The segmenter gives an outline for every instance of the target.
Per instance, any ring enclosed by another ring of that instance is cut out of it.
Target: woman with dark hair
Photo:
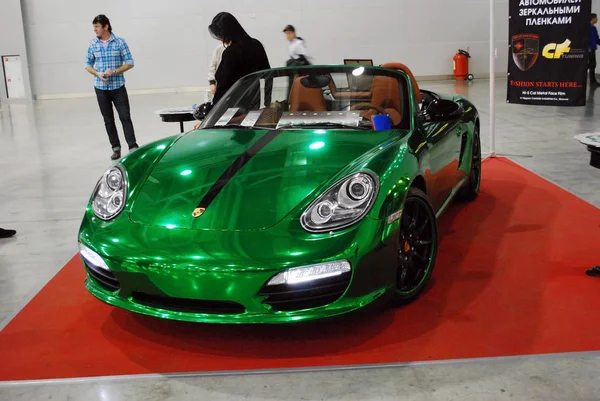
[[[265,69],[269,69],[270,66],[266,52],[260,41],[251,37],[248,34],[233,15],[227,12],[221,12],[214,17],[209,27],[209,31],[213,37],[223,42],[226,47],[222,54],[222,58],[215,75],[217,86],[213,101],[215,105],[237,80],[248,74]]]

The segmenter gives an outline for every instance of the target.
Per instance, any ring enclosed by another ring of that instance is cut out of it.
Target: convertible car
[[[481,172],[480,121],[476,107],[462,96],[442,95],[420,89],[411,71],[403,64],[393,63],[380,66],[312,66],[276,68],[254,73],[240,79],[204,118],[199,128],[143,146],[112,165],[99,179],[85,212],[78,237],[80,252],[87,275],[85,286],[96,298],[116,307],[161,318],[214,323],[288,323],[342,315],[378,301],[391,304],[411,302],[422,293],[433,273],[438,245],[437,219],[453,200],[473,201],[479,193]]]

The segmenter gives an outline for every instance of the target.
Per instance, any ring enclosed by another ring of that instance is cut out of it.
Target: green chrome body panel
[[[257,154],[234,176],[200,219],[192,218],[192,212],[195,206],[209,190],[211,186],[235,160],[268,131],[264,130],[195,130],[178,140],[155,166],[135,199],[131,216],[133,222],[148,225],[166,226],[199,230],[255,230],[267,228],[279,222],[304,199],[352,161],[395,135],[392,131],[366,134],[362,131],[330,131],[325,134],[318,130],[296,130],[283,132]],[[309,147],[316,143],[323,147],[314,150]]]
[[[475,125],[479,117],[474,106],[461,96],[448,98],[464,105],[466,112],[461,122],[416,124],[417,105],[412,95],[412,130],[401,131],[319,130],[284,130],[235,174],[199,219],[192,218],[192,210],[232,162],[263,136],[268,130],[204,129],[170,137],[144,146],[118,162],[126,172],[129,187],[124,210],[111,221],[97,219],[89,203],[79,231],[79,241],[102,257],[120,284],[119,290],[111,291],[102,286],[88,273],[86,287],[95,296],[105,302],[131,311],[169,319],[217,323],[283,323],[328,317],[356,310],[392,292],[395,286],[397,243],[399,220],[389,221],[389,216],[401,210],[408,187],[418,185],[426,192],[437,214],[441,213],[470,172],[470,152]],[[275,311],[259,293],[267,281],[279,272],[294,267],[336,260],[349,260],[352,269],[350,282],[340,299],[323,306],[293,311]],[[379,177],[379,192],[367,216],[350,227],[331,233],[314,234],[305,231],[300,224],[300,216],[310,203],[338,180],[360,170],[369,170]],[[235,314],[195,313],[141,304],[133,298],[136,293],[165,297],[235,302],[243,306],[244,312]],[[316,149],[309,145],[322,142]]]

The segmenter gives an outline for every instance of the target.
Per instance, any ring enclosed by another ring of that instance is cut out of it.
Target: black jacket
[[[266,52],[260,41],[249,36],[236,19],[229,13],[222,12],[215,16],[209,29],[214,36],[226,42],[231,41],[231,45],[226,48],[223,52],[220,64],[215,74],[215,78],[217,82],[217,88],[213,100],[215,105],[237,80],[248,74],[261,70],[270,68],[270,66]]]

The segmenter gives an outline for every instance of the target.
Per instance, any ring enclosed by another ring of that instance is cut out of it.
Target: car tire
[[[438,230],[435,212],[427,196],[422,190],[413,187],[409,189],[403,208],[398,239],[396,282],[393,298],[395,303],[404,304],[411,302],[418,298],[426,287],[430,279],[434,269],[438,248]]]
[[[481,178],[481,153],[480,130],[476,124],[473,137],[471,157],[471,170],[469,173],[468,179],[459,190],[456,197],[460,201],[469,202],[475,200],[479,194]]]

